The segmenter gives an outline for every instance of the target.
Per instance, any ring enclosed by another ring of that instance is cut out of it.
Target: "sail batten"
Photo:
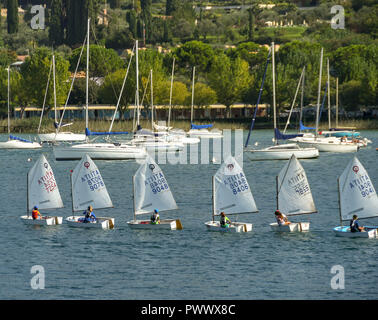
[[[51,209],[64,208],[63,204],[53,171],[44,155],[42,154],[33,167],[29,170],[27,183],[28,185],[28,210],[32,210],[33,207],[36,206],[40,209],[47,210]]]
[[[72,172],[72,192],[73,210],[74,212],[84,210],[90,205],[95,209],[99,209],[112,208],[113,206],[112,201],[109,195],[103,180],[101,174],[93,160],[87,155],[85,155]]]
[[[228,215],[235,214],[254,213],[258,212],[258,210],[249,185],[242,168],[232,156],[229,156],[217,171],[214,177],[214,199],[214,215],[219,215],[223,211]]]
[[[339,183],[340,189],[339,193],[340,201],[340,212],[341,220],[343,221],[352,219],[353,215],[357,214],[359,219],[378,217],[378,197],[373,184],[366,170],[357,158],[355,156],[347,165],[339,179]]]
[[[178,207],[163,172],[153,159],[148,155],[137,171],[134,177],[135,215],[152,213],[155,209],[160,212],[178,209]]]
[[[300,163],[294,155],[294,153],[288,163],[283,167],[278,176],[277,180],[278,186],[277,185],[278,195],[278,210],[279,210],[286,215],[290,216],[294,215],[309,214],[317,212],[305,171]]]

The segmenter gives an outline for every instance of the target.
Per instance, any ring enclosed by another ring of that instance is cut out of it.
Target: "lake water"
[[[346,239],[336,237],[331,229],[339,224],[337,179],[354,154],[321,153],[318,159],[301,161],[309,180],[318,213],[306,216],[293,217],[292,221],[311,221],[310,232],[301,234],[277,234],[270,230],[269,223],[274,222],[275,198],[275,177],[287,161],[266,161],[252,162],[244,155],[244,169],[260,213],[240,216],[238,221],[253,222],[253,232],[241,234],[212,233],[206,230],[204,222],[211,220],[211,177],[220,166],[215,164],[161,165],[175,197],[179,210],[160,214],[162,218],[169,217],[180,218],[184,230],[160,232],[130,230],[125,222],[133,218],[132,177],[139,165],[131,161],[95,161],[102,174],[115,208],[94,212],[115,217],[115,229],[106,231],[70,228],[67,224],[53,227],[36,227],[24,225],[18,218],[26,213],[26,174],[43,151],[54,171],[65,207],[53,213],[64,217],[72,215],[69,172],[78,161],[55,162],[50,146],[37,151],[0,150],[0,179],[2,183],[0,203],[1,224],[0,229],[0,299],[376,299],[378,295],[378,239]],[[378,188],[377,151],[378,131],[361,131],[374,142],[356,154]],[[45,290],[32,290],[30,282],[33,276],[30,269],[35,265],[43,266],[45,273]],[[345,272],[345,290],[331,289],[331,267],[341,265]],[[272,130],[258,130],[252,134],[252,143],[259,140],[260,146],[269,145],[272,137]],[[378,224],[377,220],[361,220],[362,224]],[[6,135],[1,135],[0,140],[6,141]]]

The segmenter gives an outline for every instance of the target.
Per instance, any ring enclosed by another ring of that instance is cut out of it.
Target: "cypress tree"
[[[64,13],[63,15],[64,10],[62,0],[52,0],[51,3],[51,15],[49,21],[49,37],[50,41],[54,46],[58,46],[63,44],[64,42]]]
[[[7,3],[7,30],[9,34],[17,33],[18,31],[18,0],[7,0],[6,5]]]
[[[126,15],[126,19],[129,25],[129,30],[135,39],[137,36],[137,19],[136,14],[134,10],[129,10]]]
[[[251,9],[248,10],[249,25],[248,28],[248,40],[253,40],[254,36],[254,16],[251,7]]]

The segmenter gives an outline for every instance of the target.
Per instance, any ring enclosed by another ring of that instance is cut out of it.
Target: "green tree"
[[[113,49],[107,49],[101,46],[97,45],[90,45],[90,58],[89,69],[90,77],[103,77],[108,74],[120,68],[124,65],[123,61]],[[70,71],[72,72],[76,69],[77,62],[82,48],[78,48],[73,50],[72,54],[69,58],[70,66]],[[86,56],[85,49],[81,59],[79,69],[81,71],[86,69]]]
[[[64,8],[62,2],[62,0],[52,0],[51,3],[51,12],[49,22],[49,37],[50,41],[54,46],[55,47],[62,45],[64,42]]]
[[[190,73],[193,66],[196,66],[200,72],[205,72],[209,71],[212,62],[214,58],[214,52],[211,46],[202,42],[198,41],[189,41],[182,46],[176,49],[173,53],[179,66],[186,69]]]
[[[46,48],[39,48],[29,57],[21,67],[21,86],[20,90],[25,104],[42,106],[51,63],[51,51]],[[69,78],[70,74],[68,70],[69,64],[65,59],[58,54],[55,55],[56,75],[56,94],[57,104],[60,105],[64,104],[68,93],[70,83]],[[54,101],[53,96],[53,87],[52,74],[51,74],[46,103],[47,106],[53,106]],[[38,75],[38,81],[35,80],[35,75]]]
[[[129,30],[134,38],[138,37],[137,36],[137,17],[135,11],[136,10],[129,10],[128,12],[127,10],[126,19],[127,21],[129,26]]]
[[[210,85],[215,91],[218,98],[218,102],[224,104],[226,107],[228,118],[230,115],[230,106],[234,103],[242,100],[242,96],[245,94],[251,83],[251,79],[248,68],[248,63],[239,57],[232,61],[228,56],[223,53],[215,56],[208,76]]]
[[[203,83],[199,82],[196,82],[194,88],[194,105],[201,107],[209,106],[217,102],[217,95],[215,91],[210,87]],[[189,98],[191,102],[191,94]],[[186,104],[189,104],[189,100],[188,103]]]
[[[13,34],[18,32],[18,26],[19,22],[18,15],[18,0],[6,0],[7,10],[7,30],[9,34]]]

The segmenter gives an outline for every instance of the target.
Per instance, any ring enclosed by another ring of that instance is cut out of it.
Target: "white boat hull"
[[[340,153],[357,152],[359,148],[360,147],[356,144],[352,143],[348,143],[342,142],[338,139],[337,138],[333,139],[329,139],[325,138],[317,140],[316,140],[309,138],[304,138],[302,139],[298,138],[294,138],[296,139],[292,139],[292,141],[296,141],[301,147],[313,147],[317,148],[320,152],[338,152]]]
[[[26,142],[18,140],[9,140],[5,142],[0,142],[0,149],[39,149],[43,147],[38,143],[36,142]]]
[[[22,216],[20,217],[23,222],[28,225],[46,225],[44,226],[58,225],[62,224],[64,218],[55,216],[44,217],[41,219],[34,219],[30,216]]]
[[[142,230],[140,229],[147,230],[180,230],[183,228],[179,219],[175,220],[165,219],[167,220],[160,220],[160,224],[151,224],[149,220],[138,220],[128,221],[127,224],[128,224],[130,228],[135,229]]]
[[[338,226],[333,229],[333,230],[336,235],[337,236],[341,237],[356,238],[376,238],[377,236],[377,228],[375,227],[365,227],[366,231],[364,232],[352,232],[350,231],[350,227],[346,226]]]
[[[39,134],[39,138],[41,142],[66,142],[85,141],[86,139],[86,135],[84,134],[77,134],[70,132],[61,132],[57,134],[55,133]]]
[[[87,222],[85,223],[78,220],[83,218],[82,217],[76,216],[71,216],[66,218],[66,222],[67,222],[69,226],[80,228],[87,228],[108,229],[113,229],[114,227],[114,218],[106,217],[97,217],[97,218],[96,222]]]
[[[271,223],[270,226],[272,230],[272,231],[279,232],[302,232],[309,231],[310,227],[310,223],[308,222],[303,222],[293,223],[293,222],[287,225],[278,225],[278,223]]]
[[[54,147],[53,149],[54,155],[56,160],[80,160],[84,155],[89,155],[91,159],[100,160],[119,160],[140,159],[144,159],[147,154],[146,150],[138,147],[121,144],[103,143],[98,143],[96,144],[82,144],[70,146],[62,147]]]
[[[218,138],[222,138],[223,136],[222,131],[218,130],[212,130],[210,131],[206,129],[192,129],[187,132],[188,136],[192,138],[194,137],[203,138],[213,138],[211,139]]]
[[[252,229],[253,225],[251,223],[233,222],[230,227],[221,227],[220,222],[218,221],[210,221],[205,223],[206,226],[209,231],[224,232],[232,232],[237,233],[244,232],[248,232],[252,231]]]
[[[280,148],[277,148],[277,146],[270,147],[263,149],[258,150],[250,149],[246,149],[245,152],[250,160],[288,160],[292,157],[293,153],[297,159],[306,159],[317,158],[319,155],[319,150],[313,147],[309,148],[302,148],[298,147],[297,149],[293,149],[289,148],[285,149],[285,145],[280,145]]]

